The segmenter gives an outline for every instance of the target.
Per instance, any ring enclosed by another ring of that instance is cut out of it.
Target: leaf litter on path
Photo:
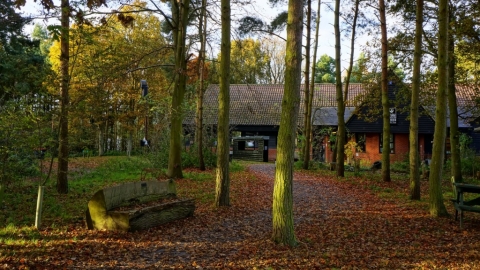
[[[232,205],[228,207],[215,208],[213,204],[215,181],[199,181],[184,179],[177,181],[180,196],[197,198],[195,216],[144,231],[129,233],[98,231],[88,231],[78,225],[63,235],[49,235],[48,230],[40,231],[44,238],[35,245],[8,248],[17,248],[16,256],[1,257],[0,265],[16,268],[36,268],[137,269],[207,269],[211,268],[226,269],[452,269],[480,269],[480,218],[469,212],[464,231],[459,229],[459,224],[452,219],[430,217],[424,208],[413,205],[407,201],[380,197],[368,187],[368,183],[341,181],[317,172],[295,172],[293,185],[295,233],[299,243],[295,248],[274,244],[270,239],[272,228],[272,199],[274,176],[274,164],[251,164],[247,172],[232,173],[230,194]],[[403,185],[379,183],[400,192],[408,186],[408,178]]]

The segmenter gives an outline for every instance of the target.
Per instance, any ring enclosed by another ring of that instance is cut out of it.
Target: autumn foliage
[[[187,62],[187,71],[188,83],[191,84],[195,83],[195,82],[199,81],[200,77],[198,70],[199,70],[199,58],[197,57],[192,59]],[[211,63],[204,63],[203,74],[203,79],[206,80],[208,79],[210,67]]]

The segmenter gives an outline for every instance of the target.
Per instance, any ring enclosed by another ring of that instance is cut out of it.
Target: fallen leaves
[[[381,197],[375,192],[389,188],[391,192],[405,192],[408,188],[408,179],[403,182],[382,183],[361,179],[350,181],[340,181],[319,172],[296,172],[294,179],[294,204],[295,232],[300,245],[294,248],[274,244],[271,240],[271,210],[274,168],[272,164],[255,164],[246,172],[233,173],[231,181],[231,207],[213,207],[215,186],[214,180],[201,180],[182,179],[177,182],[180,197],[196,197],[195,216],[143,231],[130,233],[99,231],[88,231],[79,223],[72,224],[63,232],[50,228],[40,231],[42,238],[33,244],[22,246],[0,245],[0,268],[37,268],[42,269],[65,268],[125,268],[129,269],[160,268],[203,269],[207,268],[252,269],[319,269],[332,268],[355,269],[434,269],[474,269],[480,266],[480,215],[466,213],[465,230],[460,230],[457,222],[452,219],[431,218],[423,206],[405,200]],[[379,188],[371,189],[372,184]]]

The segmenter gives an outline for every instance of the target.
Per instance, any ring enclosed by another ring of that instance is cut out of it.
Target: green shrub
[[[402,172],[407,173],[409,170],[409,162],[407,161],[399,161],[397,162],[393,162],[395,163],[391,164],[391,171],[398,172]]]
[[[235,160],[232,160],[230,163],[230,164],[229,168],[230,172],[239,172],[244,170],[245,168],[241,163]]]
[[[303,160],[299,160],[299,161],[294,162],[294,168],[295,170],[299,170],[303,168]]]

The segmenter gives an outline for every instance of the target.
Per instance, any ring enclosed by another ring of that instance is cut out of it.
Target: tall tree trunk
[[[309,148],[308,147],[309,152],[312,146],[313,134],[313,127],[312,116],[313,102],[315,87],[315,81],[316,63],[318,44],[319,32],[321,5],[321,0],[318,0],[317,13],[316,27],[314,39],[314,43],[315,43],[313,51],[313,57],[311,65],[311,72],[309,96],[309,101],[307,110],[309,113],[307,117],[310,119],[310,123],[309,127],[310,127],[308,134]]]
[[[172,117],[171,122],[169,154],[169,159],[168,163],[167,176],[173,178],[183,178],[181,161],[182,143],[182,126],[183,112],[182,108],[186,87],[186,37],[187,23],[190,4],[190,0],[171,0],[173,23],[174,24],[173,35],[175,55],[175,76],[171,110]]]
[[[205,164],[203,152],[203,104],[205,88],[204,79],[205,57],[206,33],[206,26],[207,22],[206,11],[206,0],[202,0],[202,4],[201,15],[199,21],[200,50],[199,54],[198,69],[198,75],[200,82],[197,88],[197,98],[196,107],[197,105],[196,120],[195,145],[197,146],[197,151],[199,162],[199,166],[200,170],[205,171]]]
[[[410,117],[410,123],[409,140],[410,144],[409,155],[410,177],[410,200],[420,200],[421,196],[420,191],[420,165],[418,131],[419,105],[420,81],[421,74],[422,48],[423,17],[423,12],[424,4],[423,0],[417,0],[416,7],[416,18],[415,41],[412,87]]]
[[[381,95],[383,114],[383,138],[382,161],[382,179],[387,182],[391,181],[390,172],[390,138],[391,134],[390,129],[390,104],[388,96],[388,50],[387,37],[386,14],[385,5],[384,0],[379,0],[379,12],[381,27],[381,46],[382,50],[381,55],[381,70],[382,68],[381,77]]]
[[[307,0],[307,10],[306,37],[306,42],[305,49],[306,53],[305,60],[305,69],[304,102],[304,135],[305,139],[303,153],[303,169],[308,170],[310,161],[311,137],[311,115],[312,111],[310,97],[310,83],[309,79],[310,65],[310,53],[311,45],[310,47],[311,31],[311,21],[312,17],[311,13],[312,11],[311,4],[311,0]]]
[[[448,79],[448,103],[450,119],[450,129],[451,163],[451,175],[454,177],[456,182],[462,182],[461,164],[460,151],[460,146],[459,139],[460,133],[458,129],[458,117],[457,104],[455,83],[456,83],[455,75],[456,57],[454,53],[455,46],[453,37],[450,31],[449,36],[449,55]],[[453,10],[450,10],[449,17],[453,19]]]
[[[344,177],[344,162],[345,132],[346,132],[344,116],[345,108],[344,104],[342,84],[341,75],[341,42],[339,21],[340,15],[340,0],[335,0],[335,10],[334,12],[335,16],[334,20],[335,38],[335,63],[336,73],[335,71],[336,79],[336,90],[337,112],[338,123],[337,136],[336,145],[337,143],[336,152],[337,159],[336,166],[336,172],[338,177]]]
[[[229,173],[229,151],[230,147],[229,138],[229,128],[230,86],[230,54],[231,50],[230,33],[231,17],[230,0],[221,0],[221,14],[222,28],[221,57],[220,70],[221,74],[220,79],[219,106],[218,130],[216,184],[216,206],[230,206],[229,193],[230,184]]]
[[[438,19],[439,26],[438,35],[438,88],[436,98],[435,124],[433,148],[432,155],[432,161],[430,169],[429,184],[429,191],[430,213],[433,216],[447,216],[448,214],[443,201],[442,189],[441,185],[442,179],[442,173],[445,151],[446,127],[446,115],[448,80],[448,0],[439,0]]]
[[[70,9],[69,0],[61,0],[61,35],[60,39],[61,53],[60,57],[61,67],[61,91],[60,114],[60,123],[59,148],[57,182],[57,192],[61,194],[68,194],[68,157],[69,153],[68,140],[68,121],[69,99],[69,26],[69,21]]]
[[[277,243],[293,246],[297,244],[294,233],[293,210],[293,171],[295,140],[300,99],[301,71],[302,54],[303,0],[289,0],[288,8],[287,29],[287,37],[285,63],[286,64],[285,75],[284,94],[282,102],[282,108],[278,139],[277,158],[273,196],[273,230],[272,239]]]
[[[131,153],[133,148],[133,132],[132,130],[128,130],[127,139],[127,144],[126,146],[127,150],[126,148],[127,156],[130,157],[131,157]]]
[[[348,67],[346,76],[345,81],[344,94],[345,92],[344,99],[344,106],[346,106],[346,103],[348,99],[349,89],[350,80],[353,68],[354,56],[355,47],[356,29],[357,22],[358,18],[359,8],[359,4],[360,0],[355,0],[355,5],[354,16],[352,26],[351,40],[350,49],[351,47],[350,54],[349,65]]]
[[[105,143],[105,139],[104,141],[105,136],[104,133],[104,129],[106,125],[104,124],[99,124],[98,127],[98,156],[102,156],[104,155]]]

